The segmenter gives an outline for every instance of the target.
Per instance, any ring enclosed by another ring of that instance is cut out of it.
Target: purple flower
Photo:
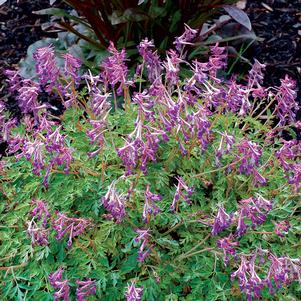
[[[295,122],[296,111],[297,111],[299,107],[297,102],[296,101],[297,93],[295,89],[296,89],[296,82],[290,78],[286,75],[284,79],[281,80],[281,84],[275,97],[278,103],[276,109],[276,113],[282,125],[286,124],[286,121],[291,122]]]
[[[38,110],[39,106],[38,99],[39,89],[39,85],[31,80],[27,79],[22,81],[22,85],[23,86],[18,89],[18,94],[17,98],[18,104],[22,112],[23,113],[27,113],[34,112],[34,113]]]
[[[100,146],[102,146],[104,143],[104,134],[106,127],[106,122],[103,120],[94,120],[90,119],[89,122],[92,126],[93,128],[87,131],[86,133],[89,138],[90,138],[91,142],[91,143],[95,143]]]
[[[254,178],[253,181],[254,186],[257,187],[261,185],[263,186],[267,184],[267,179],[262,176],[256,169],[253,169],[252,173]]]
[[[131,284],[128,284],[127,289],[125,296],[127,300],[128,301],[140,301],[142,300],[143,288],[144,287],[136,287],[134,282],[131,282]]]
[[[42,142],[37,139],[36,138],[33,142],[25,140],[22,149],[22,153],[16,155],[16,158],[19,159],[23,157],[25,157],[28,161],[32,161],[33,169],[33,173],[37,175],[39,175],[41,171],[42,170],[43,170],[45,166],[44,149],[45,146],[43,142]]]
[[[251,107],[251,103],[249,101],[247,93],[248,91],[244,86],[237,83],[235,77],[232,77],[229,81],[227,85],[226,96],[225,96],[227,104],[227,109],[234,113],[238,113],[239,116],[243,116],[248,112]]]
[[[65,301],[70,301],[69,294],[70,288],[68,284],[68,280],[62,280],[62,275],[64,271],[63,268],[59,268],[56,272],[50,274],[49,276],[49,280],[52,287],[57,290],[59,290],[54,293],[54,301],[58,301],[62,299]]]
[[[136,259],[140,262],[143,262],[151,250],[152,246],[148,247],[147,246],[149,239],[151,236],[148,229],[147,230],[141,229],[136,229],[135,232],[139,235],[135,238],[135,242],[140,243],[138,242],[142,242],[139,249],[138,254],[138,259]]]
[[[262,84],[264,76],[263,71],[264,70],[266,66],[265,64],[261,64],[258,60],[254,59],[254,63],[252,66],[251,70],[249,72],[247,88],[251,89],[256,86],[258,87]]]
[[[292,141],[283,141],[283,145],[280,150],[276,152],[276,156],[286,173],[286,177],[288,178],[288,182],[295,185],[295,188],[296,192],[299,192],[301,180],[301,165],[298,160],[301,155],[301,143],[295,140],[290,140]]]
[[[52,152],[59,152],[62,147],[63,149],[65,142],[65,137],[63,137],[60,133],[60,131],[61,127],[57,127],[55,130],[49,133],[47,133],[46,138],[46,150],[51,153]]]
[[[46,227],[48,221],[51,216],[48,210],[48,206],[45,202],[45,201],[33,199],[31,203],[35,205],[35,207],[31,212],[32,217],[36,217],[36,219],[42,221],[43,219],[43,226]]]
[[[231,225],[232,221],[232,214],[228,215],[225,211],[222,205],[221,207],[220,205],[217,216],[215,218],[212,230],[212,235],[217,235],[221,232],[226,229]]]
[[[202,84],[206,81],[208,80],[208,74],[210,67],[208,63],[199,62],[196,60],[195,59],[192,63],[193,68],[192,69],[194,75],[193,76],[193,77],[197,82]]]
[[[248,260],[246,256],[241,255],[241,263],[239,269],[235,272],[231,274],[231,278],[233,281],[236,277],[238,280],[239,285],[242,292],[246,293],[247,299],[248,301],[252,301],[253,297],[253,295],[255,299],[259,299],[261,296],[261,291],[264,287],[264,283],[262,279],[258,276],[255,270],[255,262],[257,254],[255,253],[252,257],[250,261]]]
[[[90,105],[93,112],[96,116],[97,118],[102,119],[103,119],[105,115],[107,115],[108,112],[111,107],[110,103],[109,103],[108,99],[111,94],[109,93],[102,94],[98,89],[91,93],[91,98]]]
[[[240,173],[244,173],[248,175],[250,175],[255,167],[259,166],[260,160],[262,154],[262,150],[260,146],[257,144],[253,142],[244,139],[239,143],[237,147],[238,149],[238,157],[241,161],[239,169]]]
[[[5,70],[4,74],[6,75],[8,79],[9,89],[10,92],[15,92],[20,90],[22,84],[21,81],[22,81],[18,71],[14,70]]]
[[[167,82],[169,86],[176,85],[178,82],[179,78],[179,74],[180,68],[179,70],[179,65],[182,61],[178,55],[174,50],[168,50],[166,55],[167,61],[164,62],[163,65],[165,67],[166,71],[166,82]]]
[[[148,78],[150,82],[151,83],[155,82],[160,76],[161,74],[162,68],[160,59],[156,51],[154,51],[150,50],[155,47],[154,46],[153,41],[148,41],[147,37],[146,39],[142,40],[139,45],[138,48],[139,54],[143,57],[143,62],[141,66],[140,64],[138,70],[141,74],[141,70],[145,65],[147,69]],[[140,77],[140,74],[136,75]]]
[[[60,166],[65,166],[64,169],[65,173],[68,173],[70,170],[71,162],[73,161],[73,157],[72,154],[74,150],[73,149],[66,146],[65,145],[65,137],[60,134],[60,128],[59,126],[56,130],[47,133],[46,138],[46,143],[45,141],[47,151],[49,152],[52,158],[50,159],[45,178],[45,183],[48,182],[48,176],[52,168],[57,165]]]
[[[301,262],[300,258],[296,259],[293,259],[289,257],[278,257],[271,253],[270,252],[269,258],[270,262],[271,262],[267,276],[264,282],[268,285],[270,293],[273,294],[274,292],[273,281],[275,284],[277,289],[279,289],[283,286],[286,286],[295,280],[299,280],[299,284],[301,281]]]
[[[198,31],[189,27],[187,24],[184,24],[185,28],[185,30],[183,34],[179,37],[176,38],[174,43],[177,50],[177,51],[181,52],[181,49],[182,51],[184,45],[192,45],[194,44],[190,42],[196,37]]]
[[[134,103],[138,105],[139,109],[139,113],[144,115],[147,120],[154,120],[154,112],[152,109],[154,105],[154,103],[151,99],[151,97],[145,89],[142,93],[134,93],[133,100]]]
[[[117,154],[122,160],[126,168],[126,175],[130,175],[133,170],[137,166],[139,161],[141,162],[140,168],[145,175],[147,172],[147,163],[150,161],[156,161],[156,153],[158,149],[161,137],[164,141],[168,141],[168,137],[165,131],[143,124],[139,115],[136,122],[136,127],[132,133],[128,135],[129,139],[123,147],[117,149]],[[144,132],[145,142],[142,139]]]
[[[117,91],[117,95],[121,95],[124,87],[127,87],[132,83],[126,79],[127,77],[128,69],[125,63],[126,59],[126,52],[124,48],[120,53],[114,46],[113,42],[110,42],[110,47],[109,45],[108,51],[112,54],[103,61],[101,66],[103,70],[100,75],[108,91],[109,87],[114,88],[118,83]]]
[[[256,197],[252,197],[248,199],[242,200],[240,202],[240,208],[238,212],[238,221],[237,232],[236,232],[238,236],[241,236],[246,233],[246,231],[248,228],[244,221],[246,217],[247,218],[250,219],[252,223],[252,228],[254,228],[261,224],[265,222],[268,213],[271,211],[272,207],[272,202],[266,199],[259,195]]]
[[[8,146],[12,146],[11,144],[15,143],[14,142],[10,140],[14,140],[14,137],[11,137],[11,131],[17,124],[17,120],[16,118],[10,119],[5,121],[4,116],[1,118],[3,118],[0,124],[0,128],[2,136],[0,141],[5,141],[10,145]],[[16,135],[15,138],[16,136],[20,137],[20,135]]]
[[[147,185],[146,190],[144,195],[145,197],[145,202],[143,212],[143,219],[145,223],[149,223],[150,215],[153,214],[154,216],[160,213],[160,207],[155,204],[155,202],[160,201],[162,200],[162,196],[158,194],[154,194],[150,192],[150,185]]]
[[[288,232],[290,228],[290,224],[288,220],[285,220],[280,222],[275,225],[275,230],[274,230],[276,234],[280,237],[284,237]]]
[[[224,260],[225,266],[228,265],[229,261],[229,257],[230,255],[237,259],[236,251],[235,247],[239,245],[240,243],[237,241],[233,242],[233,237],[231,234],[230,236],[218,240],[217,242],[217,246],[223,250],[224,256]]]
[[[76,293],[76,300],[79,301],[84,301],[88,299],[85,299],[85,298],[92,294],[96,294],[96,281],[94,280],[88,279],[84,281],[77,279],[76,282],[77,286]]]
[[[74,238],[80,235],[85,231],[88,226],[91,226],[91,222],[89,220],[82,218],[70,218],[65,215],[65,214],[58,212],[57,213],[57,218],[53,221],[52,226],[53,228],[56,232],[56,238],[57,240],[61,240],[66,234],[70,236],[69,237],[67,244],[67,248],[71,248],[73,240],[73,238]]]
[[[230,153],[235,142],[235,138],[231,135],[229,135],[225,132],[223,133],[219,133],[221,134],[221,138],[219,146],[216,152],[216,156],[218,161],[224,154],[226,154]]]
[[[172,211],[175,211],[177,207],[178,202],[182,197],[189,205],[190,203],[189,197],[191,197],[193,192],[193,188],[188,186],[181,177],[179,177],[177,178],[178,182],[177,188],[176,190],[171,207],[170,207]]]
[[[27,233],[30,237],[31,238],[31,242],[33,246],[38,245],[42,246],[47,245],[48,245],[48,231],[43,224],[39,226],[33,219],[31,221],[27,222]]]
[[[48,133],[52,132],[52,127],[57,124],[56,123],[56,122],[47,118],[48,116],[48,114],[46,113],[39,115],[38,126],[38,132],[41,132],[46,131]]]
[[[47,46],[49,47],[40,48],[36,50],[33,56],[36,63],[36,71],[39,77],[40,83],[42,86],[46,86],[46,90],[47,92],[51,92],[53,88],[58,86],[59,70],[56,64],[54,51],[54,47],[52,46]]]
[[[219,47],[217,42],[214,46],[210,46],[211,56],[210,54],[209,61],[209,72],[211,77],[219,82],[219,81],[216,77],[217,72],[220,68],[221,69],[226,66],[226,61],[227,55],[225,52],[225,47]]]
[[[64,72],[65,76],[70,76],[74,83],[77,84],[79,83],[80,79],[80,77],[78,73],[79,69],[81,66],[81,61],[77,58],[76,58],[72,55],[68,53],[67,53],[63,55],[64,61]]]
[[[109,211],[109,214],[105,215],[108,219],[114,219],[117,223],[121,223],[123,220],[126,214],[125,209],[125,196],[123,195],[119,195],[116,190],[115,186],[115,182],[112,182],[110,185],[106,194],[102,199],[102,203],[106,210]]]

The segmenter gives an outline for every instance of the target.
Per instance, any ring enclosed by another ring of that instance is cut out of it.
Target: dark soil
[[[267,0],[265,1],[249,0],[246,11],[251,21],[253,29],[258,37],[263,38],[264,41],[253,46],[252,53],[253,57],[257,58],[260,62],[266,64],[266,73],[264,81],[266,86],[272,86],[279,85],[282,78],[287,74],[297,81],[298,95],[298,99],[301,107],[301,18],[301,0]],[[299,110],[298,119],[301,120],[301,112]]]
[[[28,46],[44,37],[53,37],[56,35],[45,32],[41,29],[41,23],[49,21],[48,17],[34,14],[31,12],[49,7],[49,0],[40,0],[36,1],[22,0],[17,1],[15,0],[8,0],[5,4],[0,7],[0,54],[1,52],[0,61],[0,79],[3,80],[3,71],[12,67],[20,61],[26,54]]]

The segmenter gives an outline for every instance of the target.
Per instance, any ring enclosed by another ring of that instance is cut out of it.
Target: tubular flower
[[[136,287],[134,282],[130,283],[132,284],[128,284],[127,289],[125,296],[127,301],[141,301],[142,299],[143,287],[137,288],[139,287]]]
[[[86,229],[89,226],[91,226],[91,222],[89,220],[82,218],[70,218],[63,214],[64,213],[57,212],[57,218],[53,221],[52,225],[53,229],[57,232],[56,238],[57,240],[61,240],[66,234],[70,236],[69,237],[67,244],[67,248],[71,248],[73,242],[73,238],[78,236],[82,234]]]
[[[220,133],[221,137],[220,143],[218,148],[216,152],[217,162],[218,164],[220,159],[224,154],[226,154],[230,153],[235,142],[235,138],[231,135],[228,135],[225,131],[224,133]]]
[[[192,45],[194,44],[190,42],[196,37],[198,31],[195,29],[190,28],[187,24],[184,24],[185,27],[184,32],[181,36],[176,38],[174,43],[177,50],[177,51],[181,52],[181,49],[182,51],[184,45]]]
[[[112,182],[110,185],[106,194],[102,199],[102,203],[106,210],[110,212],[104,216],[109,219],[114,219],[117,223],[121,223],[123,220],[126,214],[125,209],[125,196],[123,195],[119,195],[116,190],[115,186],[115,182]]]
[[[280,222],[275,225],[275,230],[274,230],[276,234],[280,237],[284,237],[288,232],[290,228],[290,224],[288,220],[285,220]]]
[[[33,56],[36,63],[36,71],[39,77],[40,83],[42,86],[46,86],[46,91],[50,93],[55,86],[57,89],[58,83],[59,73],[60,73],[55,60],[54,47],[52,46],[42,48],[38,48],[35,52]]]
[[[281,84],[275,97],[278,103],[277,102],[276,112],[281,124],[284,125],[286,124],[286,121],[291,122],[295,122],[296,111],[297,111],[299,107],[297,102],[296,101],[297,96],[296,87],[296,82],[290,78],[286,75],[284,79],[281,80]]]
[[[67,278],[66,280],[62,280],[62,275],[64,271],[63,268],[59,268],[56,272],[50,274],[49,276],[49,280],[52,287],[57,290],[59,290],[54,293],[54,301],[58,301],[62,299],[65,301],[70,301],[69,294],[70,289]]]
[[[44,225],[39,225],[32,219],[31,221],[27,222],[27,234],[30,236],[32,245],[39,245],[41,246],[48,245],[48,232],[49,232],[45,227]]]
[[[233,256],[235,260],[236,258],[237,260],[237,256],[235,247],[239,245],[240,243],[237,241],[233,242],[233,236],[231,235],[228,237],[217,240],[217,246],[221,249],[223,250],[224,256],[224,260],[225,266],[227,266],[229,262],[229,255]]]
[[[19,91],[22,85],[22,81],[18,71],[14,70],[5,70],[4,74],[6,75],[8,79],[9,89],[10,92],[14,92]]]
[[[138,66],[138,72],[141,73],[141,70],[145,65],[147,70],[147,75],[150,82],[151,83],[155,82],[160,76],[163,68],[162,68],[160,59],[156,51],[151,51],[154,47],[153,41],[149,41],[146,37],[146,39],[142,40],[139,45],[138,48],[139,54],[142,56],[143,60],[143,64]],[[136,75],[140,76],[140,73]]]
[[[231,274],[231,278],[233,281],[236,277],[237,278],[241,291],[245,293],[248,301],[252,301],[253,295],[255,299],[257,299],[261,297],[261,290],[263,289],[264,285],[262,279],[260,279],[255,270],[255,262],[257,254],[254,254],[256,255],[252,256],[251,260],[249,261],[246,256],[241,255],[240,257],[241,259],[241,263],[239,269],[235,272]]]
[[[250,71],[249,70],[248,82],[247,87],[250,89],[257,86],[258,88],[262,84],[264,76],[263,72],[266,66],[265,64],[261,64],[258,60],[254,59],[254,62]]]
[[[31,212],[31,214],[34,218],[35,216],[37,220],[43,221],[42,223],[45,228],[47,224],[49,219],[51,216],[48,210],[48,207],[45,201],[33,199],[31,203],[35,205],[35,207]]]
[[[232,214],[228,215],[225,211],[222,205],[221,207],[220,205],[217,216],[215,218],[212,230],[212,234],[215,235],[217,235],[224,230],[229,227],[232,222]]]
[[[177,177],[178,183],[177,188],[173,200],[171,207],[170,207],[172,211],[175,211],[179,200],[182,198],[189,204],[190,204],[189,196],[190,197],[191,197],[193,192],[193,188],[188,186],[187,185],[181,177],[179,177],[178,179]]]
[[[27,79],[22,81],[22,87],[18,89],[18,94],[17,98],[18,104],[23,114],[24,113],[28,113],[32,112],[36,113],[36,112],[39,108],[38,97],[39,89],[39,85],[31,80]]]
[[[25,140],[23,145],[22,148],[22,153],[16,155],[16,158],[19,159],[23,157],[25,157],[28,161],[32,161],[33,169],[33,173],[37,175],[40,175],[41,170],[43,170],[45,166],[45,162],[44,151],[45,146],[44,143],[36,139],[33,142]]]
[[[182,61],[176,52],[172,50],[168,50],[166,58],[168,59],[163,64],[166,70],[166,80],[170,86],[175,85],[176,85],[179,79],[179,72],[180,70],[179,65]]]
[[[134,241],[138,243],[142,241],[138,253],[138,259],[136,259],[140,262],[143,262],[151,250],[152,248],[152,246],[151,246],[147,248],[147,246],[149,239],[151,236],[149,232],[149,230],[140,229],[136,229],[135,232],[139,235],[134,239],[136,240]]]
[[[150,185],[147,185],[146,190],[144,196],[145,196],[145,200],[143,212],[143,219],[145,223],[149,223],[150,215],[153,214],[154,216],[160,213],[160,207],[155,204],[155,202],[160,201],[162,200],[162,196],[158,194],[154,194],[150,192]]]
[[[87,297],[92,294],[95,295],[96,293],[96,281],[94,280],[88,279],[84,281],[77,279],[76,282],[77,286],[76,293],[76,300],[79,301],[84,301],[89,299],[84,299]]]
[[[100,75],[108,91],[110,85],[113,89],[118,83],[117,94],[121,96],[123,87],[128,87],[131,83],[126,79],[127,77],[128,69],[125,63],[126,59],[126,53],[124,49],[120,52],[116,49],[112,41],[108,49],[108,51],[112,54],[102,62],[102,66],[103,70]]]
[[[72,55],[68,53],[67,53],[63,55],[64,61],[64,73],[66,77],[70,76],[70,77],[76,85],[79,83],[80,79],[80,77],[78,73],[79,69],[81,66],[81,61],[77,58],[76,58]]]
[[[248,226],[247,226],[244,221],[246,217],[247,218],[251,220],[252,224],[252,228],[255,228],[265,222],[267,215],[270,211],[272,208],[272,202],[266,199],[259,195],[256,197],[252,197],[248,199],[242,200],[240,202],[240,208],[238,212],[238,221],[237,232],[236,232],[238,236],[241,236],[247,232]]]
[[[239,169],[240,173],[244,173],[248,175],[252,174],[254,168],[259,166],[261,155],[262,157],[262,151],[261,147],[257,144],[253,142],[247,140],[243,140],[237,145],[238,151],[238,157],[241,161]]]
[[[280,289],[282,286],[290,284],[292,281],[297,280],[301,283],[301,258],[293,259],[289,257],[278,257],[271,253],[270,252],[269,259],[271,264],[270,265],[268,273],[265,282],[269,288],[270,293],[273,294],[274,292],[273,281],[275,284],[277,289]]]

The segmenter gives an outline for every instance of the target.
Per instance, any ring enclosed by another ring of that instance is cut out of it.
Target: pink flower
[[[142,299],[143,287],[137,288],[139,287],[136,287],[134,282],[131,282],[131,284],[128,284],[126,294],[125,294],[127,301],[141,301]]]

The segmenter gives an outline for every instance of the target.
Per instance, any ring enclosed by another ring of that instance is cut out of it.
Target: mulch
[[[264,41],[253,46],[251,55],[257,59],[262,63],[266,64],[266,71],[264,81],[265,86],[272,86],[279,85],[282,78],[287,74],[297,81],[298,95],[298,100],[301,107],[301,0],[268,0],[264,1],[248,0],[246,11],[251,21],[253,29],[257,36],[264,39]],[[298,119],[301,120],[301,110],[298,114]]]

